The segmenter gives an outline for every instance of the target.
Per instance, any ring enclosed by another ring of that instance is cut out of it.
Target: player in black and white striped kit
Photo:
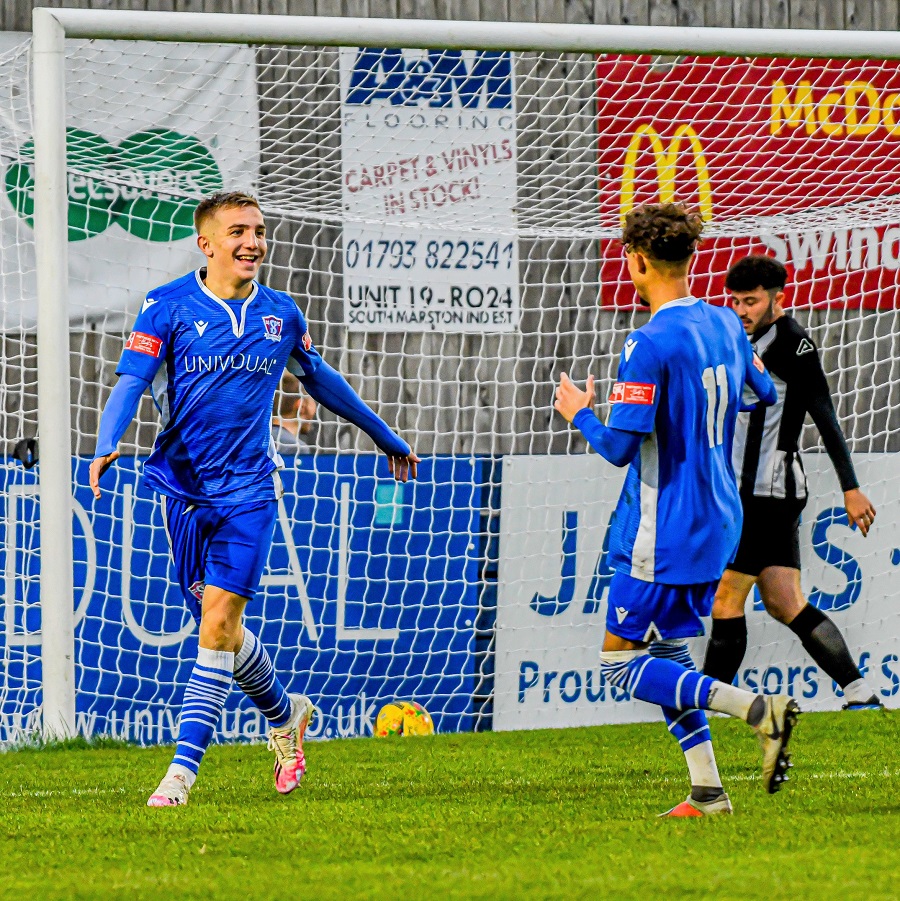
[[[751,255],[738,261],[728,272],[725,281],[733,306],[777,387],[778,403],[741,414],[733,446],[733,462],[741,493],[744,521],[738,552],[722,576],[715,598],[711,636],[704,665],[704,673],[726,683],[732,683],[747,649],[747,626],[743,607],[755,582],[769,614],[792,630],[818,666],[843,688],[846,709],[872,709],[883,705],[860,673],[838,628],[829,617],[808,603],[800,586],[799,519],[807,500],[807,483],[797,445],[807,412],[812,417],[838,475],[849,520],[866,536],[876,516],[872,504],[859,488],[852,460],[835,412],[817,348],[805,330],[783,308],[787,273],[782,263],[763,255]]]

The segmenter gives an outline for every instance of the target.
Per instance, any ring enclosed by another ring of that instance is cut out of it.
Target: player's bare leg
[[[242,617],[248,599],[232,592],[207,584],[203,594],[201,618],[198,637],[200,646],[236,653],[242,639]]]
[[[799,570],[789,567],[772,566],[763,570],[758,578],[760,593],[767,612],[797,635],[806,651],[824,672],[840,685],[845,695],[845,709],[877,709],[883,707],[874,690],[866,681],[859,670],[839,629],[827,615],[810,605],[802,593]]]

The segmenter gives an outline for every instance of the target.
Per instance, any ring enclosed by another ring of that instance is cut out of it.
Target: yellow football
[[[375,737],[385,737],[399,735],[403,735],[404,719],[404,712],[400,704],[390,703],[383,706],[379,711],[377,715],[374,733]]]
[[[414,702],[397,702],[403,713],[403,735],[408,736],[420,736],[433,735],[435,730],[432,718],[426,710],[419,703]]]

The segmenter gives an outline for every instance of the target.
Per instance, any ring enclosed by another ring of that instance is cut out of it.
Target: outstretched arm
[[[573,424],[580,430],[590,445],[611,464],[618,467],[625,466],[632,462],[638,451],[645,435],[617,429],[605,426],[591,410],[584,408],[573,418]]]
[[[170,326],[167,302],[153,297],[151,291],[136,318],[133,329],[126,343],[116,370],[119,380],[113,389],[102,414],[95,457],[89,469],[89,483],[96,499],[100,497],[99,479],[118,456],[117,446],[136,413],[142,394],[151,383],[165,356],[170,332]]]
[[[120,376],[110,395],[101,418],[95,457],[90,466],[89,475],[89,482],[95,498],[99,499],[101,495],[99,480],[114,460],[118,458],[117,446],[137,411],[141,396],[150,384],[150,380],[137,375],[125,373]]]
[[[417,474],[417,463],[421,461],[412,450],[408,443],[395,433],[359,396],[339,372],[322,359],[313,372],[307,373],[298,365],[288,366],[298,377],[311,397],[328,409],[362,429],[387,456],[390,471],[398,481],[406,481],[409,474],[414,479]]]
[[[562,373],[560,384],[556,391],[555,409],[580,430],[590,445],[611,464],[618,467],[625,466],[632,461],[640,446],[644,434],[607,427],[596,417],[592,410],[595,394],[593,376],[588,376],[586,390],[582,391],[576,387],[566,373]]]

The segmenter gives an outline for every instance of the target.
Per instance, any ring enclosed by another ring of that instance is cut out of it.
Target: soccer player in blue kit
[[[710,615],[717,583],[741,536],[742,508],[730,457],[736,421],[741,406],[776,401],[774,384],[752,349],[738,317],[730,309],[713,307],[689,295],[688,271],[703,227],[699,216],[678,203],[638,206],[626,216],[623,237],[629,273],[642,303],[650,308],[651,319],[626,340],[610,400],[611,412],[606,427],[593,415],[594,387],[591,375],[583,392],[563,372],[554,408],[580,429],[592,447],[615,466],[630,465],[614,517],[610,542],[611,579],[601,667],[607,681],[628,690],[633,697],[661,706],[670,731],[681,744],[691,777],[690,797],[663,815],[683,817],[732,813],[732,805],[719,776],[704,710],[714,710],[745,720],[756,732],[762,746],[764,785],[771,794],[779,789],[789,765],[788,742],[799,708],[786,696],[759,696],[697,673],[685,640],[704,633],[701,617]]]
[[[119,455],[115,448],[135,414],[143,392],[150,386],[162,419],[162,429],[144,469],[144,483],[160,494],[177,576],[191,614],[199,624],[199,651],[184,696],[176,749],[172,763],[147,806],[185,805],[234,680],[269,721],[269,748],[275,752],[275,788],[284,795],[296,788],[307,769],[301,740],[315,708],[305,695],[287,694],[264,647],[242,622],[244,608],[256,591],[270,548],[282,485],[277,470],[284,465],[271,440],[270,419],[274,396],[286,365],[316,401],[362,428],[387,456],[389,470],[399,482],[416,476],[417,456],[365,403],[315,349],[304,316],[290,296],[257,283],[256,276],[267,252],[265,223],[256,199],[243,193],[219,193],[202,200],[194,214],[198,245],[206,258],[205,267],[148,293],[116,369],[119,378],[104,409],[89,478],[95,497],[100,497],[99,478]]]

